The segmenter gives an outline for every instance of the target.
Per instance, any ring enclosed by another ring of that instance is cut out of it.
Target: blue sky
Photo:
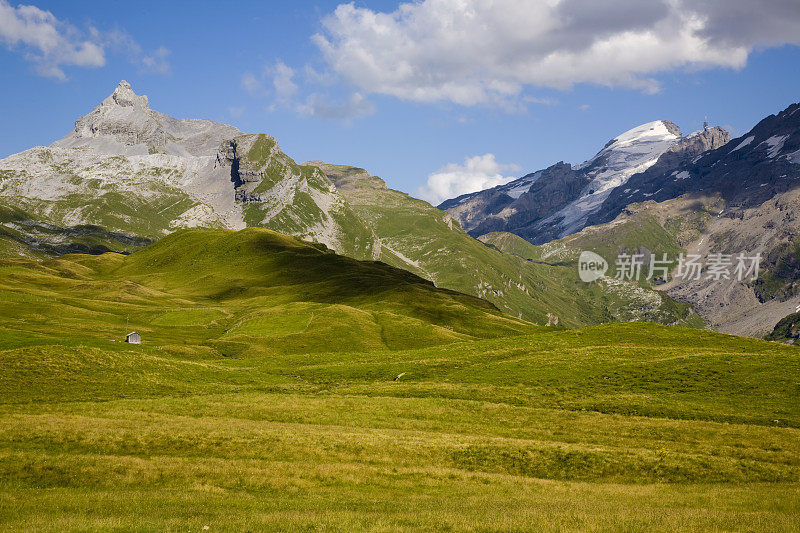
[[[234,125],[247,132],[264,132],[275,136],[285,152],[298,161],[315,159],[361,166],[382,177],[393,187],[434,200],[460,192],[469,179],[485,184],[530,172],[562,160],[576,164],[590,157],[614,136],[639,124],[660,119],[673,120],[686,134],[700,127],[705,116],[740,136],[764,117],[800,100],[800,14],[794,1],[746,2],[711,0],[701,13],[653,0],[635,12],[612,0],[595,14],[596,2],[565,0],[556,12],[539,2],[512,0],[497,1],[490,11],[480,0],[466,13],[454,13],[452,0],[431,0],[398,8],[399,2],[361,1],[349,6],[333,1],[255,2],[64,2],[29,0],[40,12],[23,11],[15,1],[0,0],[0,157],[50,142],[68,133],[77,118],[91,110],[124,78],[149,99],[152,108],[177,117],[209,118]],[[430,175],[444,169],[448,179],[436,189],[422,189]],[[25,20],[32,25],[24,36],[12,24]]]

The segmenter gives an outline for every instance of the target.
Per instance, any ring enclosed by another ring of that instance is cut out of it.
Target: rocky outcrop
[[[238,142],[236,138],[222,143],[218,152],[216,162],[218,166],[230,168],[230,179],[234,187],[236,202],[244,203],[257,202],[260,200],[259,196],[251,193],[254,188],[253,184],[261,182],[263,178],[262,172],[242,167],[240,158],[237,152],[238,146]]]

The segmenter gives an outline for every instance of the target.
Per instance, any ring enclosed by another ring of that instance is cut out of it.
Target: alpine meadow
[[[797,101],[800,7],[784,0],[712,2],[646,0],[633,7],[610,0],[357,2],[240,3],[227,30],[219,32],[220,6],[207,2],[98,4],[0,0],[0,114],[5,132],[0,133],[0,529],[10,531],[569,531],[798,531],[800,515],[800,105]]]

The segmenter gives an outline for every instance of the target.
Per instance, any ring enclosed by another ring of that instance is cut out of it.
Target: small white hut
[[[137,332],[132,332],[126,335],[126,342],[128,343],[137,344],[141,344],[141,337],[139,333]]]

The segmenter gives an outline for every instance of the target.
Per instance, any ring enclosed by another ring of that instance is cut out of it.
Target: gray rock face
[[[143,155],[157,153],[198,156],[212,156],[222,141],[243,134],[237,128],[209,120],[197,119],[176,119],[150,109],[147,96],[135,94],[129,83],[123,80],[109,97],[88,114],[76,121],[74,130],[51,146],[62,148],[88,147],[101,152],[119,155]]]
[[[221,166],[230,168],[230,180],[233,184],[235,191],[235,200],[242,203],[255,202],[260,200],[259,196],[252,193],[255,185],[263,180],[262,171],[255,169],[248,169],[246,164],[242,165],[239,148],[239,144],[244,140],[245,144],[249,139],[245,135],[243,139],[233,139],[225,141],[220,146],[217,156],[217,164]],[[240,148],[247,149],[246,145]]]
[[[184,227],[224,227],[239,230],[249,225],[260,226],[321,243],[334,250],[361,258],[372,258],[373,244],[369,230],[356,219],[332,184],[319,169],[302,168],[280,150],[275,139],[267,135],[247,135],[231,126],[203,119],[176,119],[150,109],[147,96],[137,95],[128,83],[122,80],[115,90],[89,113],[76,121],[73,131],[48,147],[37,147],[0,160],[0,208],[9,204],[24,210],[29,219],[64,229],[87,224],[153,239]]]

